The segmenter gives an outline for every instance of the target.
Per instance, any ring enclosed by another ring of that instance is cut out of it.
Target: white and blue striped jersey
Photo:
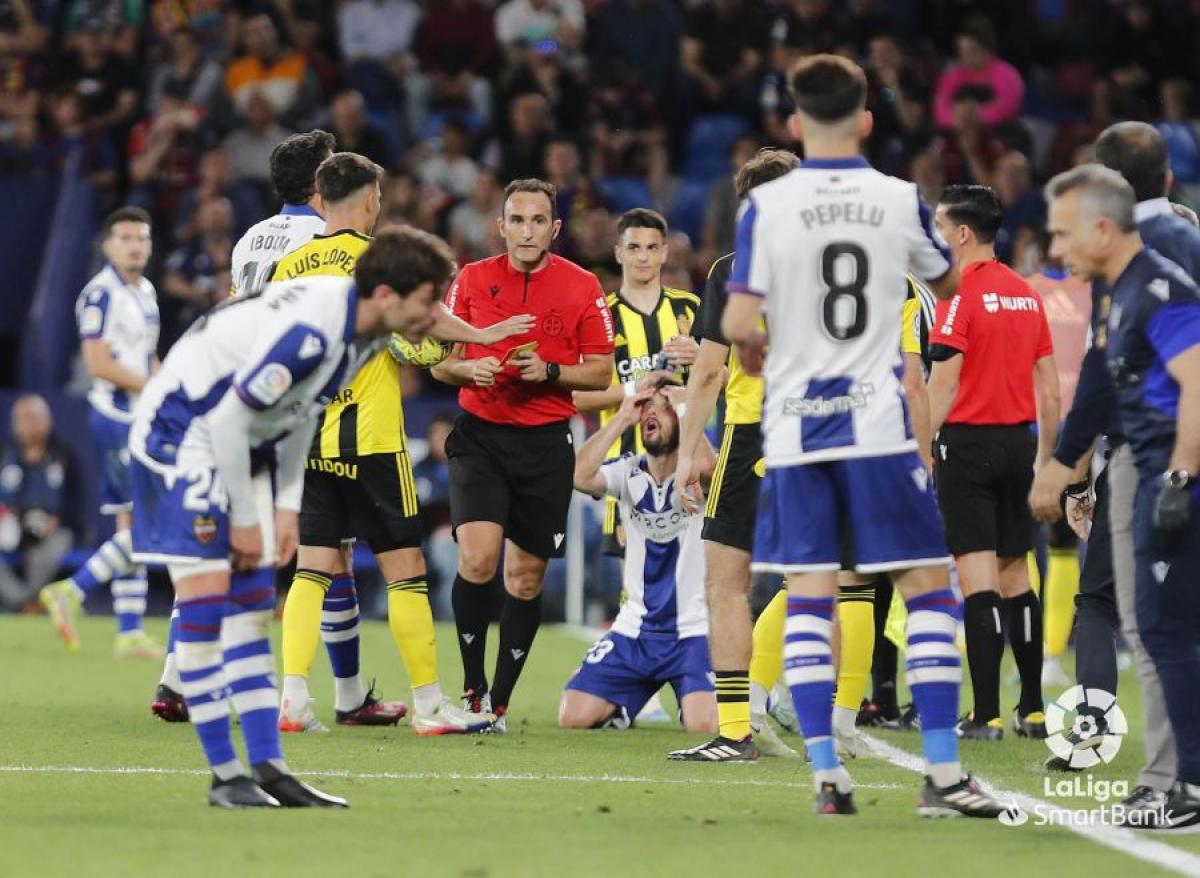
[[[608,495],[616,499],[625,531],[624,601],[611,630],[634,639],[641,634],[670,635],[679,638],[708,635],[707,607],[704,590],[705,566],[701,535],[703,518],[699,515],[689,515],[682,507],[672,475],[660,486],[648,471],[647,454],[627,455],[606,462],[601,468]]]
[[[305,244],[325,230],[325,220],[308,205],[285,204],[280,213],[253,225],[235,244],[231,257],[231,295],[242,295],[261,289],[269,280],[276,265],[283,256]]]
[[[77,300],[75,314],[81,340],[103,340],[118,364],[137,375],[147,377],[150,373],[159,338],[160,320],[155,288],[145,277],[132,284],[127,283],[111,264],[107,265],[87,283]],[[93,377],[88,395],[89,404],[101,414],[122,423],[130,423],[136,396],[104,379]]]
[[[903,367],[898,342],[907,290],[906,270],[922,280],[940,279],[951,267],[949,250],[933,227],[930,209],[920,201],[915,185],[877,172],[863,158],[808,160],[787,175],[755,188],[742,206],[736,233],[736,253],[728,291],[762,297],[771,341],[765,367],[764,440],[767,467],[900,453],[916,449],[900,379]]]
[[[161,473],[182,473],[215,466],[214,445],[224,437],[211,434],[206,418],[228,394],[236,394],[253,413],[248,432],[251,448],[271,446],[296,429],[312,426],[320,411],[338,391],[345,375],[356,316],[356,294],[351,280],[337,277],[311,277],[269,284],[260,293],[229,299],[209,311],[177,342],[138,400],[130,435],[130,451],[149,468]]]

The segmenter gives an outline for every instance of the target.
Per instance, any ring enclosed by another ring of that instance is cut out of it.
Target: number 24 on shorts
[[[183,496],[183,509],[198,512],[208,512],[214,509],[225,510],[227,503],[227,493],[222,483],[211,469],[202,468],[190,471],[181,477],[188,483]],[[164,477],[168,490],[173,490],[176,482],[180,477],[174,474],[169,474]]]

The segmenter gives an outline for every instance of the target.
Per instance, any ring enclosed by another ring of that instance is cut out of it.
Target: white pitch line
[[[548,775],[501,773],[413,772],[371,772],[359,773],[339,770],[298,771],[301,776],[373,780],[400,780],[489,781],[599,783],[742,786],[811,789],[810,782],[790,782],[764,779],[696,778],[657,778],[617,775]],[[116,767],[0,765],[0,773],[31,773],[138,775],[174,775],[207,776],[209,771],[196,769],[179,769],[143,766]],[[860,784],[863,789],[902,789],[901,784]]]
[[[1037,810],[1053,821],[1053,825],[1067,829],[1089,840],[1133,857],[1162,867],[1182,875],[1200,878],[1200,856],[1147,837],[1133,830],[1109,826],[1076,825],[1068,819],[1073,810],[1054,805],[1024,793],[1005,790],[976,775],[976,779],[990,794],[1003,801],[1013,802],[1030,816]],[[923,774],[924,764],[922,759],[879,738],[864,734],[874,753],[896,766]]]

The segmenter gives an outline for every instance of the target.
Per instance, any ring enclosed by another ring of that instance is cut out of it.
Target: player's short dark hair
[[[134,206],[123,206],[110,213],[106,218],[102,227],[102,237],[107,238],[111,236],[116,225],[120,223],[129,222],[143,223],[147,225],[152,225],[152,221],[148,212],[142,208]]]
[[[392,225],[379,230],[366,250],[357,260],[354,274],[355,284],[362,295],[368,296],[380,285],[388,285],[403,298],[409,295],[425,282],[433,283],[435,293],[440,293],[454,275],[457,269],[452,249],[443,240],[427,232],[405,225]]]
[[[788,150],[773,148],[766,148],[761,150],[741,166],[736,173],[734,178],[735,192],[739,200],[745,198],[751,190],[760,185],[783,176],[800,165],[800,160],[794,153]]]
[[[798,61],[788,74],[789,89],[794,103],[801,113],[819,122],[828,124],[841,122],[865,107],[868,86],[866,76],[861,67],[852,60],[834,54],[818,54]]]
[[[665,240],[668,234],[668,222],[659,212],[645,208],[635,208],[624,212],[618,220],[617,229],[618,239],[627,229],[640,228],[653,229],[659,231]]]
[[[350,152],[339,152],[331,155],[319,164],[316,175],[316,189],[324,201],[335,204],[343,201],[363,188],[378,182],[383,173],[383,169],[372,161],[361,155]]]
[[[950,221],[956,225],[966,225],[972,230],[979,242],[992,244],[1000,227],[1003,216],[1003,209],[997,194],[992,188],[986,186],[960,184],[948,186],[942,192],[939,205],[945,207]]]
[[[1166,144],[1160,133],[1152,126],[1143,122],[1127,121],[1111,125],[1102,132],[1095,143],[1096,161],[1118,172],[1132,185],[1138,202],[1166,196],[1166,176],[1169,160]]]
[[[519,192],[540,193],[547,197],[550,204],[551,220],[557,219],[557,191],[555,186],[547,181],[536,178],[514,179],[505,187],[502,205],[502,214],[506,208],[508,202],[512,195]]]
[[[286,204],[306,204],[314,194],[316,172],[321,163],[336,150],[335,136],[325,131],[316,129],[309,132],[293,134],[274,147],[269,159],[270,179],[278,195]]]

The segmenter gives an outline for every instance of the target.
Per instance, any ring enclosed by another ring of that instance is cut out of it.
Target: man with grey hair
[[[1134,586],[1133,505],[1137,478],[1132,453],[1125,440],[1116,410],[1113,385],[1101,347],[1094,347],[1085,355],[1072,408],[1065,420],[1053,461],[1039,471],[1030,499],[1037,516],[1049,521],[1059,516],[1062,493],[1089,499],[1087,480],[1093,450],[1101,434],[1107,438],[1110,451],[1106,475],[1097,481],[1095,510],[1089,542],[1094,548],[1111,544],[1111,571],[1101,570],[1095,583],[1087,566],[1081,582],[1078,615],[1098,614],[1110,618],[1115,629],[1118,623],[1135,659],[1146,719],[1145,762],[1132,795],[1123,803],[1128,807],[1160,807],[1176,774],[1175,746],[1156,669],[1138,635]],[[1166,194],[1172,182],[1165,146],[1158,131],[1142,122],[1120,122],[1109,127],[1099,136],[1095,148],[1099,161],[1128,180],[1135,196],[1134,217],[1143,243],[1182,267],[1193,279],[1200,276],[1200,231],[1175,214]],[[1098,643],[1096,626],[1080,626],[1077,639],[1077,675],[1082,686],[1104,688],[1094,677],[1110,680],[1115,692],[1116,654],[1110,639]],[[1110,311],[1111,294],[1102,282],[1093,284],[1093,339],[1103,337],[1102,321]]]
[[[1052,254],[1074,273],[1108,285],[1111,305],[1093,348],[1103,350],[1113,380],[1116,408],[1138,473],[1133,508],[1136,622],[1139,635],[1156,668],[1176,743],[1177,767],[1170,793],[1160,809],[1136,809],[1127,813],[1126,826],[1181,831],[1200,827],[1200,705],[1193,692],[1200,670],[1196,633],[1200,628],[1200,597],[1192,586],[1200,573],[1200,343],[1200,290],[1184,270],[1144,244],[1135,221],[1135,189],[1117,172],[1092,163],[1058,175],[1047,186]]]

